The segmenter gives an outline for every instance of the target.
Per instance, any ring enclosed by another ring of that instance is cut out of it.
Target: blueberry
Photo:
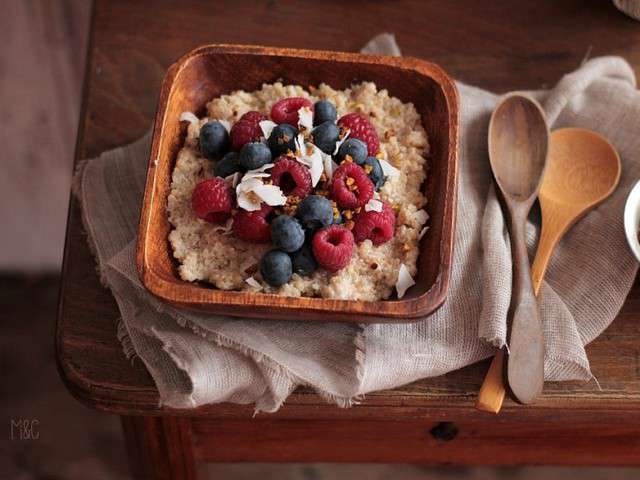
[[[354,138],[348,138],[341,144],[336,157],[338,164],[348,155],[352,158],[353,161],[360,165],[364,162],[367,157],[368,149],[367,145],[361,140]]]
[[[214,169],[214,173],[216,176],[224,178],[237,172],[240,172],[242,169],[239,163],[239,153],[231,151],[227,153],[223,158],[215,162]]]
[[[314,272],[319,267],[313,255],[312,248],[308,245],[304,245],[302,248],[291,254],[293,272],[297,273],[300,275],[307,276]]]
[[[310,195],[306,197],[298,204],[297,215],[305,229],[313,230],[331,225],[334,219],[333,214],[334,214],[332,204],[327,198],[317,195]]]
[[[229,134],[224,126],[219,121],[209,121],[201,127],[200,131],[199,142],[201,151],[204,157],[211,159],[220,158],[229,148]]]
[[[334,124],[337,119],[337,112],[335,107],[332,102],[326,100],[322,100],[315,103],[314,108],[314,126],[319,125],[327,121],[334,122]]]
[[[278,287],[288,282],[292,275],[292,261],[288,254],[279,250],[271,250],[264,255],[260,262],[260,271],[263,278],[268,284],[274,287]]]
[[[385,177],[380,163],[376,157],[367,157],[364,161],[358,164],[362,166],[367,172],[370,179],[374,184],[376,190],[379,190],[385,182],[386,178]],[[371,167],[369,172],[367,166]]]
[[[326,121],[316,127],[310,132],[313,139],[313,143],[321,150],[325,153],[331,155],[335,149],[336,142],[338,141],[340,131],[337,125],[330,121]]]
[[[275,247],[286,252],[293,252],[301,248],[305,240],[305,233],[299,221],[291,216],[285,215],[278,215],[271,223],[271,239]]]
[[[252,170],[257,169],[268,163],[270,163],[273,158],[269,149],[264,143],[258,142],[252,142],[244,145],[241,149],[239,155],[239,163],[241,167],[247,170]]]
[[[294,152],[296,151],[295,139],[298,134],[298,130],[290,124],[278,124],[272,131],[268,140],[268,145],[274,157],[285,154],[289,151]]]

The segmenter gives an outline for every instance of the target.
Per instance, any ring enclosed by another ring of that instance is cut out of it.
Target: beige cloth
[[[118,331],[127,354],[137,354],[153,376],[165,405],[186,408],[214,402],[255,403],[256,410],[275,411],[297,385],[310,385],[326,398],[346,406],[367,392],[399,386],[418,379],[440,375],[485,358],[495,350],[488,343],[504,344],[505,318],[510,299],[511,281],[510,251],[502,214],[493,189],[487,155],[487,123],[498,97],[486,91],[458,83],[461,105],[460,175],[455,253],[452,280],[447,301],[437,313],[415,324],[358,326],[340,324],[242,320],[178,310],[156,301],[141,286],[134,265],[135,237],[148,157],[149,137],[106,153],[83,164],[75,180],[75,190],[83,206],[84,222],[100,266],[102,280],[112,291],[118,303],[122,319]],[[631,67],[621,58],[607,57],[591,60],[559,82],[553,90],[533,92],[544,105],[552,128],[572,125],[591,128],[605,135],[617,147],[624,164],[620,185],[612,197],[573,228],[559,246],[549,268],[542,294],[542,308],[546,334],[546,376],[547,380],[591,379],[589,364],[583,346],[603,331],[616,316],[633,282],[637,266],[625,243],[622,222],[623,201],[633,181],[640,176],[640,167],[635,157],[640,150],[640,101]],[[393,36],[378,37],[366,51],[398,52]],[[530,225],[530,245],[535,243],[535,227]]]

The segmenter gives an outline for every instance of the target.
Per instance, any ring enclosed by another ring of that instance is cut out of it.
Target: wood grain
[[[185,419],[170,417],[135,417],[125,416],[121,418],[132,476],[134,479],[173,480],[193,480],[197,478],[195,458],[192,446],[191,429],[190,423]]]
[[[152,141],[137,244],[137,267],[142,282],[152,294],[176,306],[228,315],[284,320],[334,321],[356,323],[417,321],[436,310],[444,302],[448,288],[452,264],[457,182],[458,120],[458,96],[453,81],[438,66],[417,59],[381,57],[348,53],[226,45],[208,45],[191,51],[170,67],[163,82]],[[178,120],[182,112],[203,112],[209,100],[237,89],[252,91],[279,78],[288,83],[309,86],[324,82],[337,89],[347,88],[354,81],[374,81],[378,87],[416,107],[428,136],[430,148],[427,180],[422,187],[428,200],[429,233],[420,241],[416,285],[409,289],[405,297],[373,302],[302,297],[285,297],[271,294],[227,291],[180,279],[168,239],[171,227],[166,214],[173,169],[186,134],[186,125]]]
[[[548,163],[538,197],[541,209],[542,227],[535,257],[531,269],[531,274],[534,292],[538,295],[546,269],[556,246],[564,234],[581,218],[611,195],[618,185],[621,173],[621,162],[615,148],[602,136],[590,130],[578,128],[563,128],[554,131],[550,136]],[[480,390],[476,406],[481,410],[495,413],[499,413],[505,394],[505,384],[503,376],[505,348],[498,349]]]
[[[542,391],[544,380],[544,342],[541,313],[533,288],[526,242],[526,229],[529,213],[536,199],[545,172],[548,154],[549,130],[542,107],[531,97],[516,93],[506,96],[498,105],[491,116],[488,139],[490,163],[492,171],[508,213],[508,225],[513,263],[513,285],[508,318],[508,342],[510,349],[507,359],[507,381],[514,398],[525,404],[533,403]],[[498,368],[504,364],[499,357],[494,365]]]
[[[576,68],[592,45],[591,55],[624,54],[638,73],[640,65],[640,30],[637,23],[618,12],[609,2],[575,0],[518,2],[517,6],[506,0],[479,3],[472,0],[437,2],[414,0],[345,3],[336,1],[301,3],[290,0],[275,2],[219,2],[214,10],[208,0],[190,2],[97,0],[94,9],[93,27],[76,161],[135,139],[150,129],[163,73],[180,55],[199,45],[215,42],[264,44],[350,51],[357,51],[375,31],[394,31],[404,53],[438,63],[456,79],[497,91],[551,86],[565,73]],[[536,423],[555,424],[548,436],[559,437],[579,425],[600,435],[583,448],[595,456],[606,443],[627,445],[629,437],[619,426],[640,432],[640,285],[637,281],[616,321],[586,348],[592,369],[603,390],[591,382],[546,383],[543,395],[534,406],[522,407],[508,400],[497,418],[472,408],[488,363],[481,362],[445,375],[367,396],[363,404],[347,410],[333,407],[308,389],[298,389],[273,419],[336,419],[354,426],[355,420],[480,421],[490,418],[492,426],[514,424],[513,436],[536,430]],[[167,413],[171,410],[159,406],[157,390],[141,362],[128,363],[116,339],[117,306],[108,291],[100,285],[81,224],[77,201],[71,201],[56,342],[58,363],[62,376],[74,396],[91,407],[126,415]],[[176,414],[221,419],[251,419],[253,407],[222,404],[202,407],[194,411],[171,411]],[[486,456],[510,462],[501,452],[510,437],[503,435],[484,446]],[[292,18],[297,20],[283,33],[282,27]],[[544,455],[532,456],[532,461],[544,462]],[[345,33],[344,25],[357,25]]]
[[[603,429],[601,424],[595,419],[588,423],[568,426],[555,423],[540,423],[533,426],[525,423],[497,423],[493,421],[460,422],[377,420],[363,420],[348,422],[315,419],[293,420],[255,419],[251,422],[240,420],[215,420],[199,419],[192,423],[194,451],[196,459],[207,462],[381,462],[441,464],[499,465],[539,464],[543,458],[545,463],[559,465],[636,465],[640,456],[640,441],[635,426],[617,425]],[[500,444],[501,454],[495,455],[494,446]],[[593,454],[593,445],[600,445],[597,456]]]

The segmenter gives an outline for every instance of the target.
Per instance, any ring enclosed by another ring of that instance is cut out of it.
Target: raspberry
[[[233,192],[230,186],[222,179],[218,177],[214,177],[203,181],[197,184],[192,194],[191,200],[193,209],[197,217],[211,223],[221,223],[230,217],[233,204]]]
[[[373,196],[374,190],[374,186],[363,168],[352,162],[344,162],[334,172],[331,185],[332,197],[341,208],[352,209],[359,207],[363,207]]]
[[[379,150],[379,140],[377,132],[373,126],[365,116],[359,113],[354,112],[342,116],[337,122],[339,126],[349,129],[349,137],[359,139],[367,144],[369,156],[375,156]]]
[[[273,211],[273,207],[265,204],[257,211],[251,212],[244,210],[240,210],[234,217],[232,229],[237,238],[253,243],[267,243],[271,241],[270,226],[266,217]]]
[[[312,188],[311,181],[311,176],[307,168],[297,161],[290,157],[284,155],[277,158],[274,167],[270,169],[272,183],[281,188],[285,196],[296,196],[301,200],[309,194]]]
[[[354,238],[352,233],[346,228],[340,225],[331,225],[320,230],[314,235],[312,243],[312,248],[314,256],[318,264],[330,272],[336,272],[347,266],[353,254],[354,246]]]
[[[302,97],[289,97],[278,101],[272,106],[271,115],[272,120],[276,123],[281,124],[285,123],[294,126],[298,124],[298,110],[303,107],[307,107],[313,111],[313,105],[311,101]]]
[[[231,142],[233,150],[238,150],[245,144],[250,142],[257,141],[264,135],[258,123],[268,118],[259,112],[255,111],[249,111],[240,117],[240,118],[232,127],[230,133]]]
[[[360,243],[366,239],[370,239],[375,246],[380,245],[387,242],[393,237],[395,228],[395,214],[393,210],[387,203],[383,202],[383,208],[381,212],[371,211],[364,211],[364,209],[354,217],[354,226],[352,231],[356,242]]]

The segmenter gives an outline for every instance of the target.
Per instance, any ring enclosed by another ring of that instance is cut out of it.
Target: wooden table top
[[[613,54],[625,56],[639,73],[640,56],[640,24],[619,13],[609,2],[576,0],[519,2],[517,7],[507,0],[480,3],[473,0],[438,2],[416,0],[365,2],[361,0],[312,2],[280,1],[194,2],[101,0],[95,2],[76,161],[139,138],[150,126],[155,113],[158,91],[165,69],[182,54],[199,45],[209,43],[241,43],[356,51],[374,34],[385,31],[394,32],[404,53],[436,62],[458,80],[500,92],[515,89],[539,88],[553,85],[564,73],[575,69],[589,51],[591,56]],[[158,393],[142,362],[128,363],[116,338],[117,306],[109,291],[100,285],[81,223],[78,203],[72,198],[70,207],[56,342],[58,362],[65,382],[76,397],[92,407],[120,414],[156,413],[197,414],[228,417],[252,415],[252,407],[221,404],[188,411],[171,411],[158,407]],[[587,348],[594,375],[600,380],[601,391],[592,383],[546,383],[543,398],[534,406],[524,408],[508,400],[499,419],[517,422],[543,419],[565,422],[596,418],[600,421],[625,422],[640,410],[640,287],[637,282],[617,320]],[[473,405],[488,363],[482,362],[449,374],[392,390],[368,395],[362,406],[339,410],[304,388],[293,394],[276,416],[296,418],[417,418],[476,419],[488,415],[474,410]]]

